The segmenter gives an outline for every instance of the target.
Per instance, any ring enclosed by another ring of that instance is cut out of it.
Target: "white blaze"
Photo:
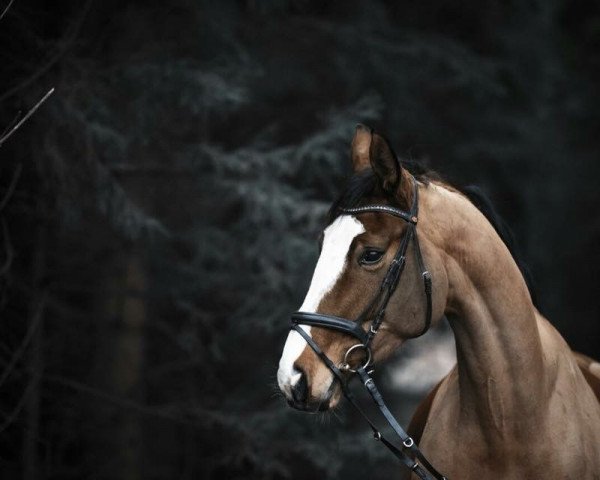
[[[353,239],[365,230],[363,224],[352,216],[339,216],[330,226],[325,229],[321,254],[317,263],[308,292],[299,311],[315,312],[323,297],[332,289],[345,267],[347,254]],[[301,374],[292,366],[307,345],[301,335],[294,330],[290,330],[279,364],[279,368],[277,376],[279,388],[287,395],[291,397],[291,388],[300,378]],[[300,326],[310,335],[311,326]]]

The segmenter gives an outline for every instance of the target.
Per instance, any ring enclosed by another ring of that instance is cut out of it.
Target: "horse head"
[[[406,212],[416,205],[417,192],[424,187],[400,163],[386,139],[359,124],[352,142],[351,157],[354,174],[347,188],[330,210],[329,223],[321,236],[321,250],[308,291],[300,311],[356,321],[366,334],[372,326],[377,313],[381,313],[382,322],[367,348],[360,348],[355,335],[325,326],[303,324],[299,326],[330,361],[348,375],[355,365],[384,361],[406,340],[421,335],[429,326],[430,320],[434,325],[443,315],[448,287],[442,256],[441,242],[427,223],[427,210],[432,207],[422,200],[418,221],[419,238],[408,230],[417,224],[416,216],[405,219],[380,211],[370,210],[354,214],[346,212],[366,204]],[[303,333],[292,329],[287,338],[279,364],[278,385],[291,406],[306,411],[326,410],[336,405],[341,397],[340,380],[307,343]],[[390,290],[388,299],[383,292],[392,265],[402,247],[403,238],[407,244],[399,282]],[[423,273],[429,275],[431,289],[428,293],[429,309],[425,299]],[[428,272],[422,271],[416,258],[425,258]],[[415,236],[414,242],[404,238],[410,234]]]

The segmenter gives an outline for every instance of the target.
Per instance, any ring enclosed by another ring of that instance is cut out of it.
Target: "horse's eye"
[[[362,254],[358,262],[365,265],[371,265],[379,262],[382,258],[384,252],[380,250],[371,248],[367,248]]]

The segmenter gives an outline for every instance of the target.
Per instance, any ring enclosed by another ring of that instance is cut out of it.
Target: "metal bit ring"
[[[372,357],[371,351],[369,347],[363,344],[355,344],[349,348],[346,352],[344,356],[343,362],[340,366],[340,369],[351,372],[352,373],[356,373],[357,370],[350,367],[349,361],[349,357],[351,353],[357,349],[361,348],[365,351],[366,355],[366,360],[362,368],[366,369],[371,363]]]

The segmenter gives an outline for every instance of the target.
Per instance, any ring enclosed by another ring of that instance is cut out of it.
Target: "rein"
[[[378,292],[355,321],[330,315],[307,312],[294,312],[291,317],[292,324],[291,328],[298,332],[340,383],[344,395],[371,427],[375,439],[382,442],[403,464],[423,480],[447,480],[429,462],[409,435],[404,431],[386,405],[368,370],[372,362],[371,343],[383,322],[387,305],[397,286],[405,266],[408,247],[412,239],[417,265],[421,272],[426,300],[425,324],[418,336],[422,335],[430,328],[432,313],[432,291],[431,276],[424,263],[418,239],[416,227],[418,220],[418,185],[413,176],[413,198],[410,213],[387,205],[369,205],[355,208],[341,209],[342,214],[383,213],[395,216],[407,222],[407,230],[379,288]],[[342,363],[336,366],[300,325],[317,326],[336,330],[356,338],[360,343],[351,346],[346,352]],[[346,373],[356,373],[386,420],[401,440],[403,446],[399,448],[386,439],[357,402],[348,385],[348,379]],[[352,369],[349,363],[350,354],[359,348],[365,352],[365,363]],[[367,332],[361,325],[368,320],[369,314],[377,307]]]

